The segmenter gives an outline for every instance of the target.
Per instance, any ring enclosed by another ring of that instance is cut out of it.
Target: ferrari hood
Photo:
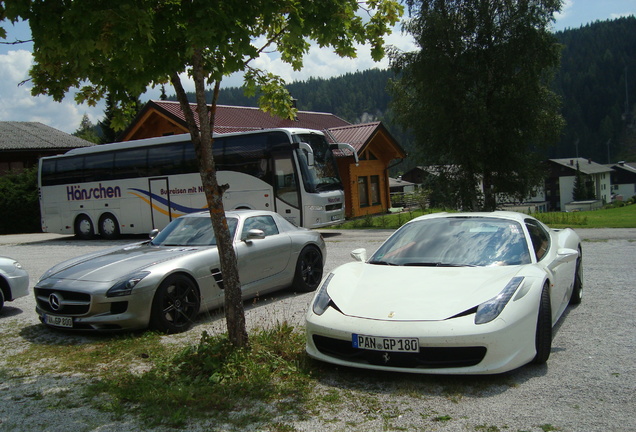
[[[447,319],[466,311],[498,295],[510,280],[523,268],[518,266],[484,267],[420,267],[375,265],[355,262],[343,265],[335,271],[327,292],[335,304],[345,315],[371,319],[405,321],[417,320],[434,321]]]
[[[42,281],[51,278],[55,279],[76,280],[95,282],[111,282],[116,281],[133,272],[145,269],[153,265],[199,251],[202,248],[192,247],[158,247],[145,244],[139,244],[117,249],[112,249],[104,253],[91,255],[84,258],[63,263],[53,268],[43,276]]]

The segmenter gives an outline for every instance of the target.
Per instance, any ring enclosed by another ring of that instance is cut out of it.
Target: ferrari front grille
[[[486,354],[487,348],[482,346],[468,347],[420,347],[419,353],[402,353],[367,350],[354,348],[351,342],[322,336],[314,335],[313,341],[318,350],[325,355],[347,361],[394,367],[413,368],[444,368],[467,367],[476,365],[482,361]]]

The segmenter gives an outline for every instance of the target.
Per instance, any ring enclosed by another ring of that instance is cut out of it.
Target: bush
[[[41,232],[40,220],[40,216],[37,181],[37,167],[19,173],[13,172],[0,177],[0,234],[7,234]]]

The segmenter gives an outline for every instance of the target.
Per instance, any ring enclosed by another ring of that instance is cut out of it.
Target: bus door
[[[149,193],[152,227],[161,230],[172,220],[170,195],[169,190],[168,178],[165,177],[161,178],[153,178],[149,179]]]
[[[274,166],[274,176],[276,203],[276,212],[292,223],[297,226],[302,226],[302,220],[299,184],[297,175],[294,169],[293,160],[288,154],[273,154]]]

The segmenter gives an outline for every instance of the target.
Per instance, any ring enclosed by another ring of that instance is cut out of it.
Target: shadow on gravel
[[[1,310],[0,311],[0,319],[12,317],[20,315],[24,312],[23,311],[22,309],[5,304]]]
[[[243,303],[245,312],[255,311],[259,309],[259,308],[270,307],[276,308],[278,303],[285,302],[286,300],[293,299],[299,296],[307,296],[307,303],[314,294],[313,292],[307,293],[299,293],[293,290],[293,288],[289,288],[269,293],[262,296],[258,296],[250,299],[246,299]],[[194,328],[199,325],[204,325],[215,324],[219,321],[225,321],[225,315],[224,308],[222,307],[217,309],[201,312],[194,323]],[[305,311],[303,308],[302,313],[304,317]]]
[[[58,329],[50,328],[42,324],[35,324],[21,328],[20,335],[25,341],[33,344],[42,345],[48,345],[69,346],[87,344],[102,342],[121,337],[123,335],[137,335],[143,333],[143,331],[113,332],[96,333],[84,331],[70,331],[62,329]]]

